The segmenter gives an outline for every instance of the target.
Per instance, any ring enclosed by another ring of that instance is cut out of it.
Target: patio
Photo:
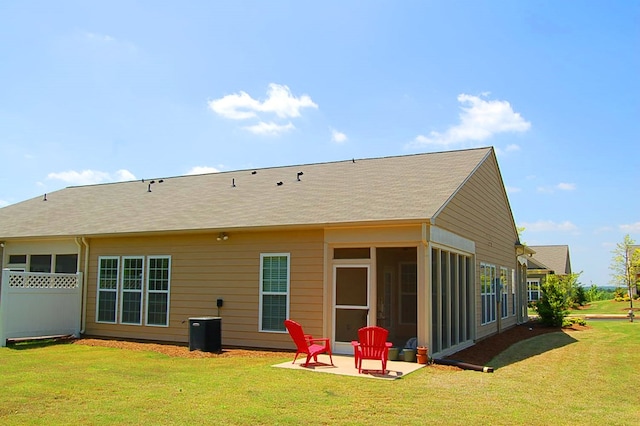
[[[309,362],[308,367],[304,367],[305,357],[299,357],[294,364],[291,360],[278,364],[273,367],[303,370],[315,372],[334,374],[376,379],[395,380],[426,366],[415,362],[395,361],[388,360],[386,374],[381,373],[381,361],[363,360],[363,371],[360,375],[354,364],[354,356],[333,355],[333,367],[330,363],[329,356],[324,354],[318,356],[318,363]]]

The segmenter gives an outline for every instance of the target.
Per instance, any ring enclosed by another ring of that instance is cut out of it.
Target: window
[[[516,316],[516,274],[515,270],[512,270],[511,281],[511,286],[512,306],[512,316]]]
[[[540,280],[541,279],[538,278],[534,279],[527,279],[528,297],[528,301],[536,301],[540,299]]]
[[[9,255],[9,264],[26,264],[27,262],[27,256],[25,255]]]
[[[123,257],[121,295],[120,322],[126,324],[141,324],[142,316],[142,294],[144,278],[143,257]]]
[[[481,275],[480,279],[481,289],[482,316],[481,320],[483,325],[496,321],[496,266],[488,264],[481,263]]]
[[[155,257],[149,257],[148,262],[147,310],[147,325],[162,326],[168,326],[169,306],[170,273],[171,265],[170,256],[157,256]]]
[[[508,314],[509,288],[510,288],[509,283],[509,276],[507,268],[501,267],[500,270],[500,286],[501,296],[501,312],[502,318],[507,318]]]
[[[29,271],[34,272],[51,273],[52,255],[30,255],[30,266]]]
[[[290,275],[289,266],[290,254],[261,254],[260,277],[260,331],[270,331],[285,332],[284,321],[288,316],[289,310],[289,297]]]
[[[171,260],[169,256],[148,256],[145,269],[145,256],[106,256],[99,257],[96,317],[96,322],[142,325],[142,318],[146,318],[145,325],[156,326],[169,326],[169,300]]]
[[[116,323],[116,318],[117,294],[118,284],[119,257],[99,257],[98,279],[97,310],[97,322]]]
[[[77,273],[77,266],[78,254],[59,254],[55,256],[55,273]]]

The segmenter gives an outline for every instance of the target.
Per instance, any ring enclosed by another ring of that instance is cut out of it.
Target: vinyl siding
[[[511,212],[495,158],[492,154],[481,164],[477,170],[459,190],[436,218],[436,225],[469,239],[475,241],[476,249],[475,267],[476,333],[477,339],[496,333],[500,321],[500,328],[504,329],[516,324],[516,316],[511,316],[511,305],[509,305],[509,317],[502,319],[499,311],[497,315],[498,321],[481,327],[480,268],[480,263],[485,262],[496,266],[498,274],[501,266],[514,270],[517,266],[514,246],[518,238]]]
[[[227,241],[216,241],[216,234],[173,236],[115,238],[90,240],[90,258],[88,280],[87,315],[86,333],[90,335],[188,343],[189,317],[218,316],[216,300],[221,297],[225,302],[219,312],[222,319],[222,345],[227,346],[238,346],[280,348],[293,348],[287,333],[258,332],[260,253],[290,253],[290,316],[305,324],[305,332],[320,334],[323,326],[322,310],[323,306],[323,231],[292,231],[287,232],[274,232],[230,233]],[[99,256],[128,256],[170,255],[172,260],[169,327],[139,326],[95,323],[97,270]]]

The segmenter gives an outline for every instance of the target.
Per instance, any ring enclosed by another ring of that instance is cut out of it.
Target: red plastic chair
[[[301,325],[294,321],[288,319],[284,321],[285,326],[289,333],[297,348],[296,354],[292,363],[294,363],[300,353],[307,355],[306,361],[303,366],[307,367],[312,356],[315,362],[318,362],[316,357],[320,354],[325,353],[329,355],[331,364],[333,367],[332,355],[329,338],[314,338],[310,335],[305,335]],[[323,342],[324,344],[318,344],[313,342]]]
[[[358,335],[359,341],[353,341],[355,363],[359,373],[362,373],[362,361],[366,359],[369,360],[379,360],[382,364],[382,374],[386,374],[387,370],[388,350],[393,344],[386,341],[388,336],[388,330],[378,326],[368,326],[358,329]]]

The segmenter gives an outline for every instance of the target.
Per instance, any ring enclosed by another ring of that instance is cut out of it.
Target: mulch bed
[[[542,325],[536,321],[530,321],[527,323],[513,327],[499,334],[494,335],[478,341],[472,346],[444,358],[461,361],[471,364],[485,366],[489,361],[512,345],[520,341],[543,334],[554,332],[573,330],[576,331],[588,328],[587,326],[574,325],[570,327],[551,327]]]

